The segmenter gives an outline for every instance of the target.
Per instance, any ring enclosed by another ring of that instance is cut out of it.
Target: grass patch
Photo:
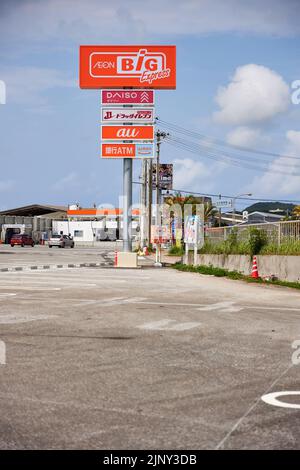
[[[184,248],[181,246],[179,247],[175,245],[171,247],[168,252],[168,255],[173,256],[182,256],[184,253]]]
[[[257,283],[267,285],[277,285],[296,289],[300,290],[300,283],[296,282],[276,280],[272,281],[267,281],[260,278],[256,279],[249,276],[246,276],[236,271],[231,271],[221,268],[217,268],[210,265],[210,266],[201,265],[197,266],[186,265],[181,263],[175,263],[172,268],[185,272],[193,272],[202,274],[207,275],[212,275],[218,277],[226,277],[233,280],[242,280],[251,283]]]

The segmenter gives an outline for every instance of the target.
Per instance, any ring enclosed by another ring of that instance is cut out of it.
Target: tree
[[[178,192],[165,198],[165,203],[171,206],[177,204],[181,207],[182,213],[184,215],[184,208],[185,204],[193,204],[192,210],[192,214],[195,215],[196,213],[196,205],[204,203],[204,222],[206,223],[212,218],[216,215],[217,211],[211,202],[207,202],[207,201],[203,203],[203,198],[194,196],[192,195],[184,196],[179,192]]]
[[[300,205],[298,205],[294,207],[292,214],[293,218],[300,219]]]

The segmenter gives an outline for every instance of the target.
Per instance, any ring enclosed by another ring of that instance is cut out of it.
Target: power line
[[[237,151],[255,154],[258,154],[271,157],[290,159],[299,161],[300,157],[287,155],[278,154],[278,153],[264,151],[262,150],[245,147],[230,144],[222,140],[210,137],[193,130],[187,129],[181,126],[156,118],[157,122],[162,124],[165,127],[172,128],[174,132],[183,133],[181,134],[188,135],[198,140],[202,140],[207,145],[211,145],[223,147],[231,149],[233,151]]]
[[[271,173],[280,174],[290,176],[300,176],[300,173],[296,173],[291,171],[284,171],[280,169],[277,169],[278,164],[270,162],[258,162],[254,165],[249,161],[242,161],[234,157],[226,155],[219,155],[212,151],[205,149],[198,145],[185,140],[172,137],[168,137],[166,140],[167,143],[175,147],[203,157],[207,158],[234,166],[249,169],[249,170],[266,172],[267,171]],[[284,167],[288,167],[288,164],[283,165]],[[300,172],[300,166],[299,169]]]
[[[300,168],[296,165],[300,165],[300,162],[291,164],[284,161],[280,162],[276,161],[271,161],[260,158],[251,157],[247,157],[249,163],[256,162],[261,165],[261,164],[270,165],[270,164],[278,166],[296,168]],[[218,156],[218,154],[213,153],[214,148],[205,146],[204,145],[189,141],[182,138],[170,136],[169,139],[180,143],[184,143],[194,147],[192,148],[199,148],[202,152],[206,152]],[[230,156],[230,154],[223,154],[223,153],[219,155],[224,158],[230,158],[237,161],[246,162],[245,157],[238,155]]]
[[[205,197],[220,197],[228,199],[244,200],[248,200],[266,202],[274,202],[291,203],[295,203],[299,204],[300,200],[292,199],[294,200],[280,199],[262,198],[246,197],[240,196],[238,197],[230,195],[217,194],[207,193],[203,193],[178,189],[173,188],[172,191],[175,192],[194,195],[197,195]],[[137,184],[139,185],[143,184],[141,182],[133,181],[133,184]]]

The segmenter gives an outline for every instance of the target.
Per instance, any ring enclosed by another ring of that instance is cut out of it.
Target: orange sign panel
[[[107,143],[101,143],[101,154],[102,158],[107,158],[111,159],[116,158],[153,158],[154,154],[154,147],[153,143],[143,144],[138,143],[134,144],[113,142]]]
[[[141,141],[148,140],[154,140],[154,126],[109,126],[105,126],[105,125],[101,127],[102,140],[120,140],[124,141],[128,140],[132,141],[143,140]]]
[[[135,144],[120,144],[116,143],[116,144],[111,143],[109,144],[103,144],[101,145],[102,149],[102,158],[134,158],[135,156]]]
[[[80,46],[80,88],[109,88],[128,87],[141,88],[164,89],[176,89],[176,46],[151,46],[139,45],[123,46],[87,46]]]

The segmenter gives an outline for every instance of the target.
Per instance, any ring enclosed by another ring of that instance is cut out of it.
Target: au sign
[[[152,126],[121,126],[107,126],[103,125],[101,129],[102,136],[102,140],[135,140],[133,141],[140,140],[154,140],[154,127]]]

